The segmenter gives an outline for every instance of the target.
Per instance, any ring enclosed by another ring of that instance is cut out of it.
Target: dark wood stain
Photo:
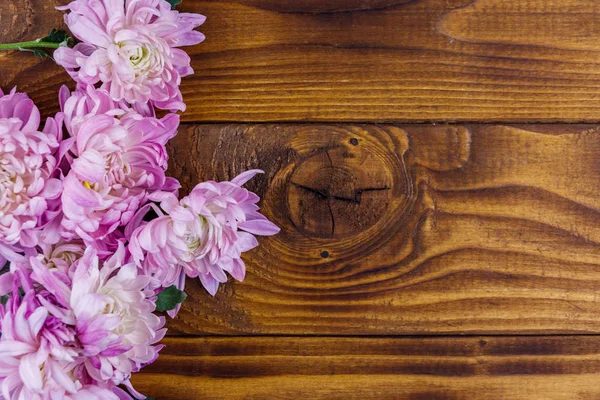
[[[140,389],[154,392],[159,399],[252,399],[267,398],[354,399],[374,398],[381,399],[541,399],[598,398],[600,394],[597,383],[600,372],[600,341],[598,337],[565,336],[544,338],[507,336],[501,337],[369,338],[253,337],[171,338],[164,340],[167,345],[158,362],[146,368],[143,373],[134,376],[134,382]],[[552,347],[556,353],[535,350],[539,340]],[[530,348],[525,354],[519,349]]]

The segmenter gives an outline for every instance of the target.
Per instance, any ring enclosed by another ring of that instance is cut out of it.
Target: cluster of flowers
[[[156,315],[157,301],[166,288],[183,290],[185,277],[197,277],[213,296],[228,274],[241,281],[246,269],[240,255],[258,245],[255,235],[273,235],[279,229],[258,212],[258,197],[241,186],[260,171],[249,171],[228,182],[206,182],[198,184],[187,197],[178,198],[179,181],[165,175],[168,159],[165,145],[177,132],[180,117],[172,113],[186,109],[179,88],[181,78],[192,73],[189,56],[178,47],[200,43],[205,37],[194,29],[205,21],[203,16],[176,12],[166,0],[76,0],[65,7],[67,26],[80,42],[72,48],[60,47],[53,56],[78,83],[75,92],[63,87],[58,95],[61,111],[40,127],[40,112],[27,95],[20,92],[0,93],[0,294],[0,399],[144,399],[130,384],[130,375],[155,360],[161,347],[158,343],[165,334],[165,317]],[[171,112],[158,119],[155,108]],[[179,309],[174,306],[169,312],[172,317]]]

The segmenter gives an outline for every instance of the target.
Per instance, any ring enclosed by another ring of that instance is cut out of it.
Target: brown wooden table
[[[283,228],[279,236],[260,240],[261,247],[247,255],[248,275],[245,283],[228,282],[213,299],[194,280],[188,283],[189,298],[175,321],[159,361],[134,378],[137,388],[158,399],[486,399],[600,399],[600,124],[600,52],[600,2],[567,0],[184,0],[181,10],[207,14],[206,42],[190,49],[197,75],[184,79],[182,89],[188,107],[179,136],[171,143],[171,172],[188,189],[202,179],[228,179],[249,168],[263,168],[267,173],[247,185],[261,196],[264,213]],[[27,90],[46,115],[57,110],[56,90],[70,79],[59,67],[22,53],[0,53],[0,87]],[[37,38],[62,21],[53,7],[68,0],[2,0],[0,7],[0,40],[5,42]]]

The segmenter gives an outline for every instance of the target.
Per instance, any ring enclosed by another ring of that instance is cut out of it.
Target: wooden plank
[[[307,338],[273,337],[169,339],[157,362],[134,376],[133,381],[138,390],[161,400],[233,399],[339,399],[490,400],[528,400],[533,399],[556,400],[591,399],[600,397],[600,341],[598,337],[568,337],[377,338]]]
[[[208,37],[206,42],[190,49],[197,75],[184,79],[182,90],[189,107],[183,118],[187,121],[433,121],[600,121],[599,87],[600,3],[593,1],[559,0],[286,0],[252,0],[208,1],[183,1],[181,10],[205,13],[209,19],[202,29]],[[61,83],[69,82],[67,75],[49,61],[40,64],[29,55],[0,55],[0,87],[9,88],[15,85],[30,92],[45,113],[56,110],[56,92]],[[56,23],[58,12],[38,12],[42,0],[11,0],[0,7],[0,32],[10,32],[5,26],[34,29],[27,37],[34,38],[40,26],[47,28]],[[37,16],[34,24],[12,23],[13,19],[20,21],[32,12]],[[64,0],[52,0],[50,4],[68,2]]]
[[[52,28],[64,28],[62,13],[55,10],[55,7],[68,3],[68,0],[3,0],[0,4],[0,43],[9,43],[27,41],[33,40],[47,35]],[[0,58],[2,64],[8,61]]]
[[[42,115],[48,116],[59,111],[58,98],[58,91],[63,84],[74,86],[66,72],[50,60],[40,60],[30,52],[8,51],[0,51],[0,88],[7,92],[14,87],[21,91],[26,91],[39,107]],[[58,6],[68,4],[69,0],[1,0],[0,5],[0,43],[10,43],[33,40],[43,37],[49,33],[52,28],[65,29],[62,13],[54,9]]]
[[[181,179],[186,191],[197,182],[208,179],[224,180],[253,167],[267,171],[247,186],[261,195],[264,214],[283,228],[276,237],[261,238],[261,247],[246,256],[249,273],[245,282],[226,284],[213,299],[193,280],[186,286],[190,297],[170,327],[181,333],[254,334],[332,334],[359,335],[523,333],[600,333],[600,195],[600,126],[552,126],[336,125],[211,125],[185,126],[171,143],[171,174]]]

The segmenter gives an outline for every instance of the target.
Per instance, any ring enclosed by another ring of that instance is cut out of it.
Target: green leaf
[[[171,4],[172,9],[175,9],[176,6],[180,4],[181,4],[182,0],[165,0],[170,4]]]
[[[43,60],[46,59],[51,58],[50,54],[46,51],[45,50],[35,49],[19,48],[20,51],[26,52],[30,52],[34,54],[37,57]]]
[[[8,301],[10,297],[9,295],[3,295],[5,296],[0,296],[0,304],[4,306]]]
[[[46,51],[44,50],[34,49],[32,51],[36,57],[37,57],[43,60],[49,58],[51,58],[50,54]]]
[[[66,32],[62,30],[52,29],[49,35],[40,39],[37,40],[41,42],[57,43],[61,43],[66,42],[69,38]]]
[[[167,311],[175,309],[177,305],[183,302],[187,297],[186,293],[178,289],[174,285],[165,289],[160,293],[158,295],[156,303],[156,311]]]

